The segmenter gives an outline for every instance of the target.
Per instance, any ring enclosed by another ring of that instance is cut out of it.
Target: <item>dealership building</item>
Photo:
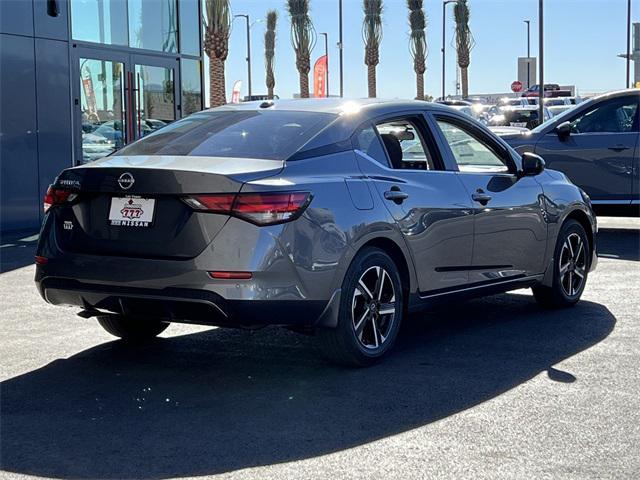
[[[203,85],[200,2],[196,0],[0,0],[0,228],[2,232],[36,229],[42,217],[42,199],[48,186],[62,169],[104,156],[126,144],[203,107]]]

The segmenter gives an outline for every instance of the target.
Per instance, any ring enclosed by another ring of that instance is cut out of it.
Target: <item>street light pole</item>
[[[320,33],[320,35],[324,36],[325,55],[326,59],[326,78],[325,83],[326,97],[329,97],[329,65],[328,44],[328,33]]]
[[[445,43],[446,41],[446,5],[450,3],[458,3],[458,0],[444,0],[443,3],[442,26],[442,100],[446,99],[445,98],[446,90],[446,83],[445,85],[446,77],[445,71],[446,63]]]
[[[250,27],[250,19],[248,14],[238,14],[233,16],[234,18],[241,17],[245,18],[246,22],[246,30],[247,52],[247,56],[246,61],[247,59],[248,81],[248,94],[249,100],[251,100],[252,94],[252,89],[251,66],[251,50]]]
[[[339,52],[339,73],[340,93],[340,97],[343,97],[343,35],[343,23],[342,4],[342,0],[339,0],[339,40],[338,44]],[[328,79],[327,84],[328,86]]]
[[[628,0],[627,11],[627,36],[626,71],[626,88],[632,88],[630,77],[631,48],[631,0]]]
[[[542,123],[544,118],[544,0],[539,0],[539,14],[538,12],[539,20],[539,56],[540,60],[539,73],[539,109],[538,113],[539,117],[539,123]]]
[[[527,24],[527,90],[530,86],[530,33],[530,20],[523,20],[525,21],[523,22]]]

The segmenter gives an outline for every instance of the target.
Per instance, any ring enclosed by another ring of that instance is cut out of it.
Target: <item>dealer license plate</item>
[[[112,197],[108,220],[112,226],[148,227],[152,224],[155,206],[155,199],[145,198],[138,196],[127,196],[123,197]]]

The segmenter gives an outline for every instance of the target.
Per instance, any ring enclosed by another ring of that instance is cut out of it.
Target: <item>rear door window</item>
[[[280,160],[285,160],[296,152],[337,117],[334,114],[296,111],[251,111],[210,111],[200,112],[173,123],[118,151],[116,155],[171,155],[225,157]]]

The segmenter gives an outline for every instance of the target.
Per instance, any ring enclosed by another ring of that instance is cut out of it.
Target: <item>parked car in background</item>
[[[526,287],[532,288],[537,301],[547,307],[567,307],[578,303],[595,262],[596,221],[586,197],[560,173],[545,169],[543,159],[529,152],[521,156],[479,123],[449,107],[420,101],[388,102],[372,99],[354,101],[309,99],[229,105],[191,115],[124,147],[113,156],[63,171],[46,194],[44,219],[36,254],[36,283],[43,298],[51,304],[76,306],[84,318],[95,317],[108,332],[128,342],[147,340],[161,333],[172,322],[251,328],[273,324],[315,334],[327,358],[355,367],[370,365],[391,351],[405,313],[448,302]]]
[[[503,138],[521,153],[534,152],[542,156],[549,167],[563,172],[577,185],[586,191],[598,212],[619,215],[640,215],[640,171],[639,118],[638,105],[640,97],[640,89],[630,89],[607,94],[585,101],[537,128],[527,135],[507,134]]]
[[[570,90],[562,90],[558,84],[544,84],[544,97],[569,97],[572,95]],[[531,97],[540,96],[540,86],[536,84],[525,90],[522,94],[523,97]]]
[[[528,129],[532,129],[536,127],[540,124],[539,117],[539,110],[537,106],[522,106],[518,107],[505,107],[501,109],[499,113],[490,118],[488,125],[491,126],[500,126],[523,127]],[[543,122],[549,120],[552,116],[548,109],[544,107],[544,115]]]
[[[472,102],[465,100],[453,99],[449,99],[441,100],[439,99],[434,102],[436,103],[449,106],[472,106],[473,104]]]
[[[506,97],[499,100],[498,106],[523,106],[521,107],[529,106],[530,104],[527,98],[520,97],[512,98]]]

